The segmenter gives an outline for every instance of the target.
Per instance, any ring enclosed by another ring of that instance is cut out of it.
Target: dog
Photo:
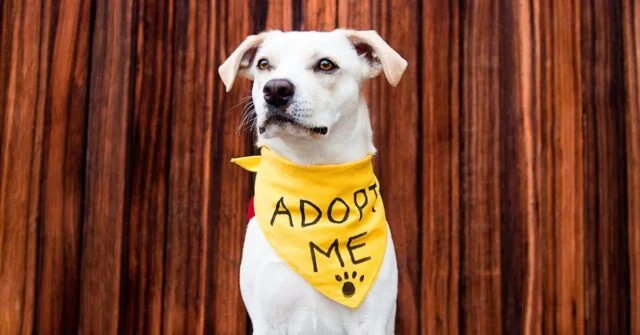
[[[271,31],[249,36],[238,46],[219,68],[219,74],[227,90],[231,89],[236,77],[240,76],[253,80],[252,95],[255,111],[258,147],[266,147],[285,159],[301,166],[315,166],[347,164],[376,153],[367,105],[362,94],[364,83],[382,72],[392,86],[397,86],[408,63],[374,31],[362,31],[338,29],[330,32],[291,32]],[[241,294],[253,325],[254,334],[393,334],[395,322],[398,274],[393,242],[389,233],[378,274],[363,301],[355,309],[345,306],[325,297],[288,266],[267,241],[254,216],[248,223],[240,268],[240,282]],[[336,275],[336,280],[343,280],[341,276]]]

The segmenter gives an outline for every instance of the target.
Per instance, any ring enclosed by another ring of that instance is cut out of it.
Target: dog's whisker
[[[241,120],[239,125],[236,129],[236,134],[248,128],[252,128],[255,126],[256,118],[254,105],[252,100],[243,107]]]
[[[231,107],[229,110],[231,110],[231,111],[246,103],[247,101],[252,99],[252,97],[250,94],[249,96],[243,97],[239,99],[238,103]]]

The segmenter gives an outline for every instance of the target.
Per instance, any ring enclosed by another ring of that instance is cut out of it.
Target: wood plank
[[[396,50],[410,63],[399,85],[393,89],[386,81],[383,75],[371,81],[371,97],[368,101],[374,134],[374,143],[379,150],[374,165],[379,179],[396,251],[399,272],[396,323],[396,332],[400,334],[417,334],[419,330],[419,319],[421,283],[420,271],[421,245],[421,225],[418,213],[422,213],[420,200],[421,181],[415,171],[421,168],[422,161],[419,141],[421,128],[420,121],[419,79],[420,59],[419,53],[420,35],[415,33],[418,29],[418,4],[416,0],[401,3],[394,1],[374,2],[380,6],[373,18],[372,27]]]
[[[453,334],[460,333],[459,322],[460,257],[459,156],[459,124],[460,102],[459,82],[460,60],[460,14],[457,2],[436,1],[423,1],[422,7],[423,63],[418,66],[422,68],[422,155],[424,160],[421,172],[423,176],[422,185],[423,206],[422,211],[422,249],[421,334]]]
[[[461,261],[460,332],[502,334],[501,270],[500,253],[501,249],[500,230],[501,215],[500,180],[500,147],[497,140],[500,139],[499,68],[498,35],[499,9],[496,2],[463,1],[460,10],[461,16],[460,20],[462,41],[461,50],[461,76],[460,147],[460,180]]]
[[[45,102],[46,124],[44,136],[44,148],[41,209],[40,245],[37,294],[38,300],[35,331],[39,333],[58,334],[78,328],[78,304],[80,273],[80,246],[82,230],[84,192],[86,112],[88,89],[89,37],[90,21],[90,0],[75,0],[63,6],[54,1],[47,1],[43,7],[51,18],[49,24],[43,26],[44,43],[51,45],[50,56],[44,59],[51,64],[48,76],[40,79],[48,88]]]
[[[303,20],[301,24],[301,30],[310,31],[316,30],[317,31],[331,31],[337,27],[338,17],[337,7],[339,1],[309,0],[303,2],[304,4],[302,11]]]
[[[129,194],[130,209],[127,215],[129,222],[125,229],[128,240],[126,246],[126,267],[123,274],[123,289],[121,294],[126,298],[123,303],[124,324],[120,327],[127,333],[161,334],[162,326],[162,312],[164,268],[165,229],[169,204],[167,200],[169,176],[169,146],[173,70],[173,40],[169,37],[173,36],[174,3],[170,1],[145,1],[136,2],[134,19],[136,44],[136,70],[134,79],[135,84],[130,137],[130,167],[131,183],[128,190]]]
[[[206,110],[207,114],[212,114],[212,160],[210,165],[212,189],[218,190],[213,192],[211,201],[214,209],[210,214],[211,229],[209,233],[207,283],[209,300],[206,333],[229,334],[249,333],[250,325],[240,293],[239,281],[240,263],[247,222],[246,211],[249,199],[253,192],[252,174],[248,173],[229,162],[231,158],[249,155],[255,152],[253,145],[255,130],[242,125],[246,113],[251,113],[248,107],[251,82],[245,79],[237,79],[231,92],[226,93],[222,83],[218,76],[217,68],[243,39],[251,33],[256,24],[243,8],[250,6],[247,0],[229,3],[227,20],[219,23],[220,30],[216,33],[216,39],[210,48],[214,52],[215,66],[209,69],[207,76],[208,84],[212,89],[207,91],[207,100],[214,108]],[[291,17],[286,15],[282,19],[285,24],[291,26]],[[268,22],[271,18],[271,9],[266,14]]]
[[[371,0],[365,1],[338,1],[337,16],[337,22],[336,24],[338,28],[344,28],[362,30],[368,30],[373,29],[373,24],[372,20],[375,13],[375,7],[378,2]]]
[[[35,314],[36,260],[38,249],[38,220],[45,96],[46,86],[40,79],[46,80],[47,68],[48,45],[42,43],[40,26],[49,24],[49,16],[42,12],[39,1],[8,1],[0,4],[0,49],[2,53],[0,64],[0,155],[0,277],[2,281],[0,288],[0,334],[32,334]]]
[[[243,38],[251,32],[246,3],[208,4],[197,1],[181,1],[176,6],[176,33],[175,48],[179,51],[174,61],[175,72],[173,109],[169,201],[172,205],[169,210],[169,220],[167,230],[168,241],[165,268],[164,331],[174,333],[243,333],[246,326],[246,316],[243,309],[238,284],[239,261],[244,230],[243,225],[245,208],[237,197],[230,200],[236,202],[232,218],[217,216],[223,211],[217,199],[228,191],[218,188],[220,182],[219,165],[230,165],[227,158],[219,157],[220,151],[212,148],[212,144],[221,145],[223,138],[217,138],[223,126],[234,128],[225,124],[226,120],[213,118],[214,110],[221,114],[223,109],[218,105],[221,101],[213,98],[223,92],[217,77],[217,67],[221,62],[218,46],[227,46],[226,34],[233,31]],[[238,22],[242,22],[243,29],[238,29]],[[239,19],[217,20],[221,17]],[[236,259],[236,263],[228,263],[232,259]],[[229,185],[236,181],[228,180]],[[230,134],[225,132],[225,138]]]
[[[299,30],[300,26],[300,12],[302,5],[301,1],[281,0],[272,0],[268,1],[258,1],[256,5],[246,5],[245,2],[240,2],[244,8],[255,8],[251,18],[253,22],[253,33],[257,33],[262,31],[276,29],[274,30],[289,31],[295,29]],[[294,14],[296,17],[296,23],[293,22]],[[234,4],[230,2],[228,5],[230,7]],[[226,21],[231,23],[234,21]],[[229,46],[230,48],[236,46]]]
[[[166,251],[164,269],[165,284],[163,306],[163,333],[180,334],[191,334],[202,333],[204,329],[204,287],[206,238],[208,226],[207,222],[209,207],[210,187],[207,168],[210,161],[210,153],[206,150],[209,139],[211,123],[209,116],[204,111],[206,82],[205,74],[197,72],[210,61],[207,49],[200,47],[200,40],[210,38],[210,32],[206,23],[198,20],[200,11],[205,15],[212,15],[211,9],[198,1],[183,0],[175,2],[174,64],[173,99],[172,103],[170,156],[169,195],[168,201],[171,205],[168,210],[168,219],[166,231]]]
[[[501,3],[500,12],[500,118],[500,225],[502,317],[502,331],[507,334],[520,333],[528,334],[541,332],[541,273],[539,265],[541,252],[539,223],[536,204],[539,200],[535,175],[538,170],[534,160],[535,125],[539,120],[539,113],[535,110],[534,99],[533,61],[531,55],[533,41],[531,16],[533,9],[529,1],[523,0],[512,3]]]
[[[123,0],[105,2],[99,1],[94,3],[95,27],[92,39],[90,99],[88,109],[85,210],[82,244],[82,262],[79,325],[79,331],[85,333],[118,334],[120,300],[123,233],[124,217],[128,207],[126,203],[127,165],[127,138],[130,106],[132,102],[130,75],[132,71],[132,2]]]
[[[631,322],[630,327],[631,334],[640,334],[640,191],[640,141],[640,19],[640,5],[633,1],[625,0],[622,8],[624,36],[623,42],[624,54],[626,92],[625,96],[626,154],[627,186],[628,234],[629,255],[630,309],[629,317]]]
[[[598,334],[607,333],[629,333],[629,303],[626,297],[630,295],[628,240],[619,238],[627,235],[627,191],[625,151],[620,149],[625,147],[624,78],[622,39],[622,14],[619,2],[605,1],[595,1],[582,8],[582,63],[584,115],[584,148],[586,211],[585,217],[586,233],[585,253],[587,258],[587,279],[588,333]]]
[[[535,109],[540,118],[537,128],[536,155],[535,159],[539,167],[538,180],[540,198],[539,215],[543,253],[542,263],[543,307],[543,333],[584,333],[585,317],[584,280],[585,276],[584,233],[584,179],[582,159],[583,146],[582,137],[582,104],[580,92],[581,78],[580,69],[579,20],[580,6],[575,2],[558,2],[545,0],[534,4],[534,49],[536,53],[535,70]]]

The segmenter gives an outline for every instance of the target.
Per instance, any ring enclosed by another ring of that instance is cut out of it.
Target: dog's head
[[[407,65],[406,61],[396,52],[374,31],[335,30],[331,32],[289,32],[271,31],[247,37],[220,67],[219,72],[228,92],[238,75],[254,80],[252,94],[257,120],[258,138],[285,137],[295,140],[300,137],[319,138],[330,135],[332,128],[349,113],[354,113],[360,99],[360,92],[364,81],[378,75],[382,70],[392,86],[397,85]]]

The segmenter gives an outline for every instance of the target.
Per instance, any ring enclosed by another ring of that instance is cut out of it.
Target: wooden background
[[[251,175],[228,163],[229,158],[253,152],[250,132],[236,132],[241,116],[240,99],[248,95],[250,83],[244,80],[225,95],[216,68],[245,36],[268,28],[329,30],[337,26],[376,30],[410,62],[400,86],[394,90],[380,77],[367,86],[379,154],[376,161],[396,245],[400,272],[397,324],[398,334],[495,334],[536,333],[640,334],[640,4],[633,0],[479,0],[365,1],[275,0],[268,3],[252,0],[2,0],[0,12],[0,334],[113,334],[117,333],[240,334],[251,330],[238,288],[238,269],[246,221],[245,208],[251,193]]]

